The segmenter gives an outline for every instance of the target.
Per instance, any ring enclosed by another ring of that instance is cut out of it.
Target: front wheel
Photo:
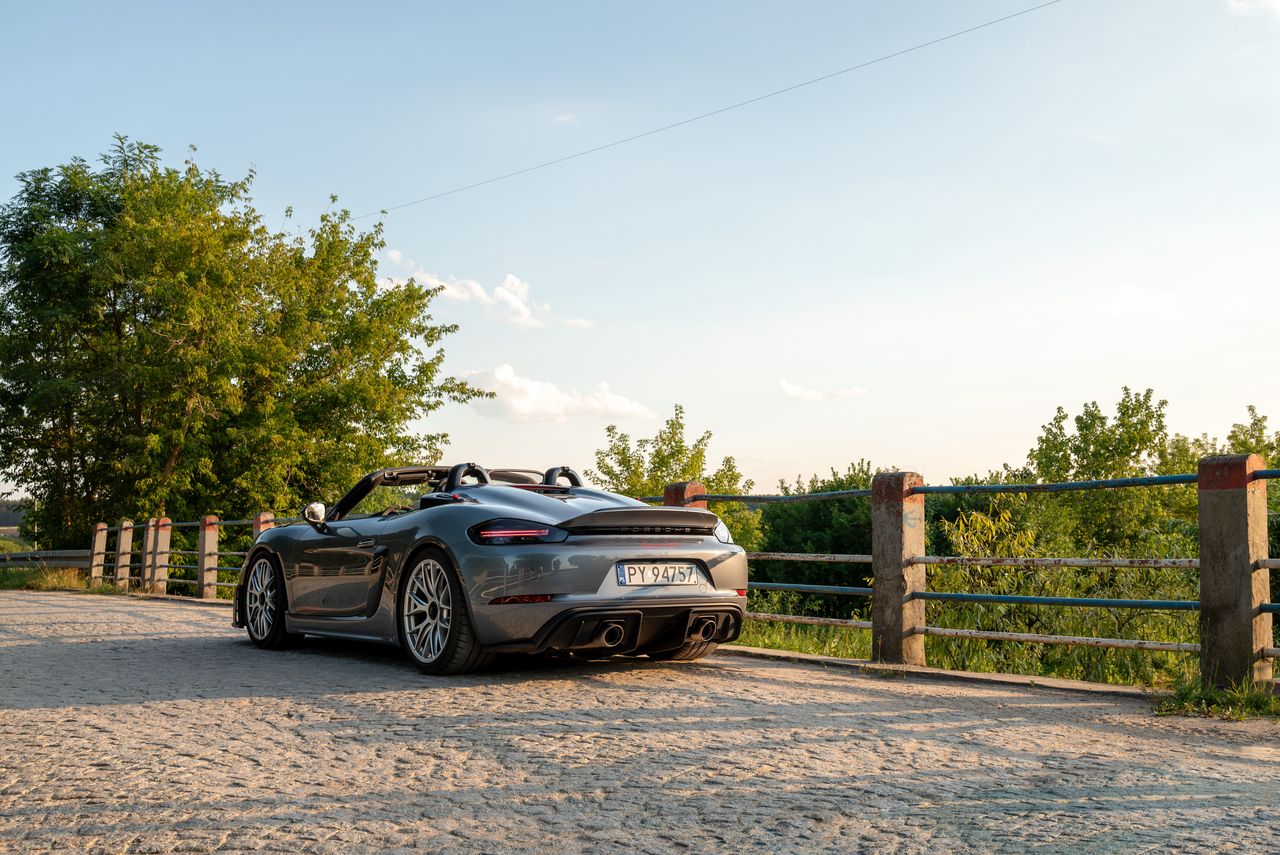
[[[275,562],[266,555],[259,555],[252,564],[245,588],[245,623],[251,641],[261,649],[281,649],[289,646],[297,640],[297,636],[287,633],[285,624],[286,600],[283,576]]]
[[[397,620],[401,645],[420,671],[430,674],[455,674],[477,670],[487,665],[492,656],[485,651],[476,638],[462,585],[457,573],[445,555],[435,550],[424,550],[411,559],[398,597]]]

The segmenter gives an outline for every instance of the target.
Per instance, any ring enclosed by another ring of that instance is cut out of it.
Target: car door
[[[370,592],[380,579],[385,561],[385,551],[380,544],[380,536],[387,522],[377,515],[347,519],[328,523],[323,530],[307,527],[300,532],[293,552],[291,587],[291,612],[299,615],[340,617],[364,615],[369,610]]]

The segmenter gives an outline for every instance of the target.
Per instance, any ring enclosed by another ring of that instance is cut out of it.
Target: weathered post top
[[[696,481],[668,484],[664,489],[663,506],[669,506],[707,509],[707,501],[690,501],[693,497],[705,495],[707,491],[705,485]]]
[[[1260,607],[1269,601],[1269,570],[1261,564],[1267,557],[1266,481],[1250,479],[1254,471],[1265,468],[1264,460],[1257,454],[1209,457],[1200,461],[1198,475],[1200,550],[1200,595],[1201,675],[1206,684],[1222,688],[1271,679],[1273,665],[1261,652],[1272,643],[1272,617]]]
[[[925,625],[925,601],[912,598],[913,593],[926,590],[925,566],[911,560],[925,554],[925,530],[924,495],[911,493],[914,488],[924,484],[922,476],[913,472],[889,472],[875,475],[872,485],[873,592],[872,599],[872,657],[877,661],[897,664],[926,665],[924,637],[916,631]]]

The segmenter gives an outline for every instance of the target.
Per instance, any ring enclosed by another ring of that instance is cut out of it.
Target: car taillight
[[[473,542],[486,545],[501,545],[555,543],[563,541],[569,536],[566,531],[547,524],[515,519],[498,519],[472,527],[469,531],[469,535]]]
[[[743,597],[747,596],[747,589],[736,589],[737,596]]]

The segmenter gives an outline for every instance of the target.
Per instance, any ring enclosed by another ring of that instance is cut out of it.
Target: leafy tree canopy
[[[684,408],[676,404],[673,414],[652,438],[643,438],[635,441],[612,424],[606,428],[606,447],[595,452],[596,470],[585,470],[584,475],[605,489],[636,497],[662,494],[667,484],[694,481],[702,482],[710,493],[740,495],[750,493],[754,483],[744,479],[733,457],[724,457],[718,469],[708,474],[707,450],[713,434],[707,430],[691,443],[686,438]],[[750,551],[757,547],[762,537],[759,511],[748,509],[743,503],[721,502],[712,507],[730,529],[736,541]]]
[[[267,229],[249,197],[253,175],[232,182],[188,159],[182,169],[162,166],[159,148],[118,137],[98,169],[81,159],[19,174],[20,191],[0,211],[0,472],[33,498],[27,522],[46,546],[81,546],[93,521],[161,515],[189,519],[206,512],[239,515],[263,509],[295,509],[305,500],[336,496],[365,471],[384,465],[435,460],[446,436],[413,433],[408,426],[449,401],[463,402],[485,393],[441,373],[441,341],[457,327],[434,322],[429,308],[438,288],[378,282],[375,254],[383,245],[380,226],[360,233],[346,211],[326,214],[300,238]]]

